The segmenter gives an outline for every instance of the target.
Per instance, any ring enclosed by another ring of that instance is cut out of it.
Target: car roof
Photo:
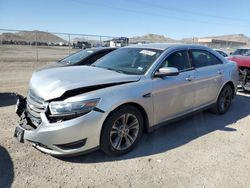
[[[143,44],[131,45],[123,48],[143,48],[154,49],[165,50],[169,48],[174,48],[172,47],[176,48],[187,47],[193,48],[192,47],[200,48],[205,46],[197,45],[184,44],[174,43],[149,43],[147,44]]]

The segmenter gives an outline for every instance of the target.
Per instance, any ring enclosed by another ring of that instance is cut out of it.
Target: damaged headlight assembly
[[[69,102],[61,102],[57,101],[53,102],[50,102],[49,107],[50,113],[51,113],[50,117],[53,118],[60,118],[61,120],[70,119],[83,115],[93,110],[97,105],[100,100],[99,98],[97,99],[85,100],[81,101]]]

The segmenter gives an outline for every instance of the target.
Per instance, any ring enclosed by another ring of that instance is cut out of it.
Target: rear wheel
[[[143,118],[139,110],[136,108],[132,106],[124,106],[120,108],[119,108],[109,115],[103,126],[104,126],[102,131],[101,138],[101,149],[107,154],[112,156],[121,155],[126,153],[132,150],[138,142],[142,134],[143,126]]]
[[[230,107],[232,101],[233,95],[233,90],[231,86],[229,85],[228,85],[224,86],[224,87],[220,93],[215,107],[211,109],[211,111],[217,114],[223,114],[227,112]]]

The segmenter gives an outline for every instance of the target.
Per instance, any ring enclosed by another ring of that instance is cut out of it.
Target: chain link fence
[[[30,31],[14,30],[0,29],[0,62],[47,62],[56,61],[61,59],[75,52],[86,48],[95,47],[108,46],[108,42],[114,38],[113,36],[89,35],[84,34],[62,33],[58,33],[42,31]]]

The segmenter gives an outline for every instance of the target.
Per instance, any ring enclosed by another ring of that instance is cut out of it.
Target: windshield
[[[237,49],[231,54],[234,55],[243,55],[248,52],[250,51],[250,49]]]
[[[59,61],[59,63],[66,64],[75,64],[79,62],[90,55],[94,52],[94,50],[90,50],[91,49],[87,50],[82,50],[71,55]]]
[[[133,48],[132,48],[122,48],[108,54],[93,64],[93,66],[94,66],[111,70],[127,74],[138,75],[142,75],[146,73],[146,72],[153,63],[160,55],[162,52],[162,50],[154,49]]]

